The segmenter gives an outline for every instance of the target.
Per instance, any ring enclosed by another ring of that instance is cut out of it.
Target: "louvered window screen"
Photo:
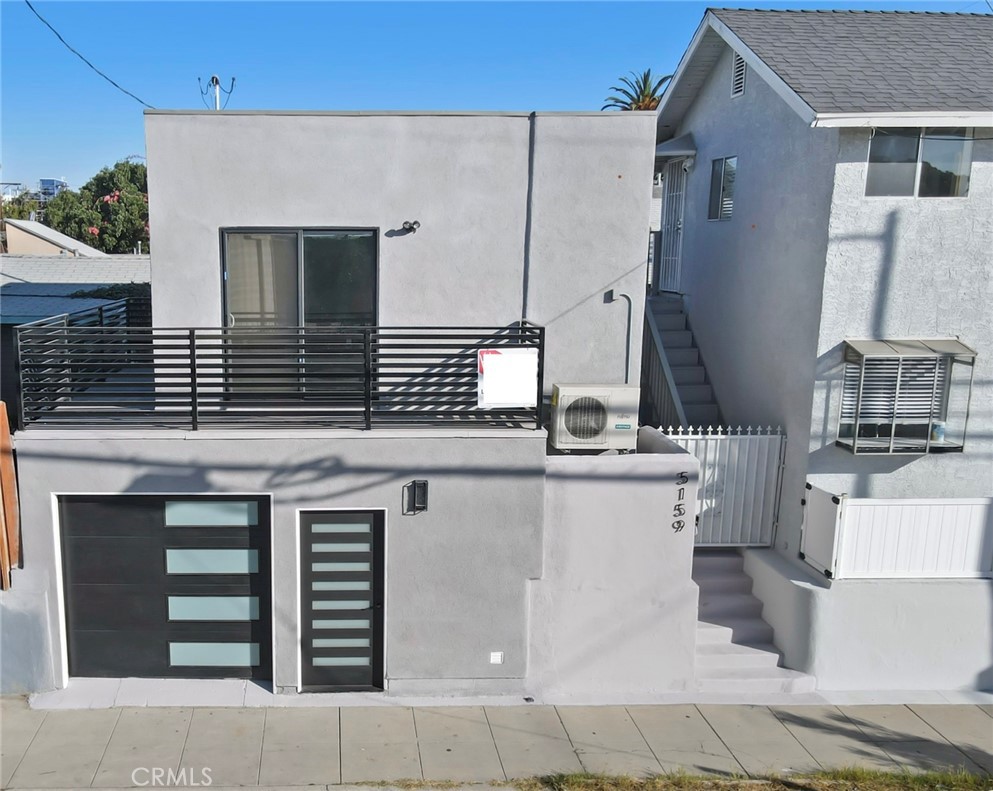
[[[746,65],[744,60],[736,51],[733,56],[732,74],[731,97],[734,98],[743,95],[745,88]]]
[[[956,341],[939,341],[932,344],[957,344],[962,350],[934,351],[923,341],[896,341],[891,343],[874,341],[846,343],[844,376],[840,414],[838,444],[856,453],[918,453],[960,451],[964,437],[964,423],[967,419],[973,352]],[[957,362],[966,364],[969,377],[963,402],[960,383],[953,376],[953,367]],[[872,355],[863,353],[873,344]],[[885,349],[891,349],[896,353],[885,355]]]

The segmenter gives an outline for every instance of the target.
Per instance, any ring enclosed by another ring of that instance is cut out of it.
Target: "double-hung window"
[[[968,195],[972,153],[972,130],[965,128],[876,128],[870,141],[865,194],[869,196],[918,197],[964,197]]]
[[[956,339],[924,340],[849,340],[844,345],[844,377],[837,445],[857,454],[918,454],[962,451],[967,427],[975,351]]]
[[[713,160],[708,212],[708,220],[729,220],[733,212],[737,164],[737,156]]]

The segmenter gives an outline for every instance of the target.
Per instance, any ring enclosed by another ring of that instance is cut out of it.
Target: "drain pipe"
[[[624,383],[629,385],[630,373],[630,359],[632,330],[633,302],[630,296],[625,293],[620,293],[615,296],[614,290],[610,289],[604,293],[603,301],[606,305],[616,301],[617,297],[625,299],[627,303],[627,319],[625,349],[625,376]]]

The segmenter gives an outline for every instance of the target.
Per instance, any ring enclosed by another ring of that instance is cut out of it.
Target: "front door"
[[[300,513],[301,589],[301,633],[302,691],[383,690],[384,557],[385,515],[383,511],[351,511],[309,511]]]
[[[685,159],[668,161],[663,172],[663,193],[662,222],[659,243],[656,253],[657,279],[656,292],[680,292],[680,268],[684,197],[687,175],[684,169]]]

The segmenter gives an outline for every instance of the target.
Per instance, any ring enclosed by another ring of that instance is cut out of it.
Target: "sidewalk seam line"
[[[769,711],[776,720],[801,748],[814,762],[822,771],[826,768],[813,755],[786,724],[781,720],[772,706],[766,706],[765,708]]]
[[[491,737],[495,752],[497,755],[504,781],[509,779],[497,744],[491,723],[490,723],[487,710],[485,706],[481,706]]]
[[[263,707],[263,724],[260,743],[259,756],[259,766],[257,776],[257,785],[261,787],[261,775],[264,757],[264,746],[268,711],[268,707]]]
[[[416,711],[414,707],[410,707],[409,709],[411,716],[415,737],[415,743],[417,750],[418,761],[421,780],[424,780],[423,763],[421,753],[419,736],[417,726],[416,715]]]
[[[928,705],[926,704],[904,704],[909,711],[933,730],[943,739],[956,750],[963,755],[968,762],[982,769],[982,767],[976,762],[957,744],[949,739],[940,731],[912,708],[911,705]]]
[[[691,704],[693,707],[725,748],[732,759],[739,767],[745,776],[750,777],[752,776],[745,768],[734,752],[714,726],[707,718],[703,711],[701,711],[698,704]]]
[[[566,727],[559,711],[559,708],[556,704],[553,708],[560,723],[567,737],[575,755],[583,771],[588,771],[587,768],[574,744],[571,734]]]
[[[177,772],[182,768],[189,737],[193,721],[196,715],[197,709],[195,706],[190,708],[190,717],[180,756],[179,763],[177,767]]]
[[[93,784],[108,750],[111,741],[120,721],[123,710],[119,709],[109,736],[95,768],[88,787],[93,787]]]
[[[10,776],[10,783],[12,784],[15,775],[35,740],[42,727],[47,720],[49,712],[47,711],[43,711],[42,719],[33,734]],[[33,710],[29,706],[29,711]]]
[[[624,712],[629,718],[648,748],[653,757],[656,761],[660,769],[663,773],[668,774],[662,765],[660,760],[647,740],[639,725],[630,711],[628,706],[624,706]]]

